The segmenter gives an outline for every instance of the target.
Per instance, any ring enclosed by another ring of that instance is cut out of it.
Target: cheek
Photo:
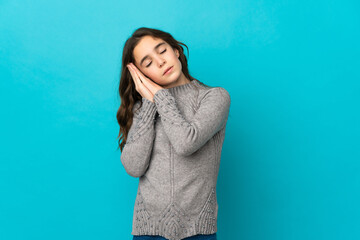
[[[144,75],[154,81],[155,81],[159,80],[157,79],[158,77],[158,73],[153,69],[151,68],[147,70],[144,74]]]
[[[176,57],[176,61],[178,65],[180,71],[182,71],[182,65],[180,59],[179,59],[175,56]]]
[[[172,54],[168,57],[171,57],[174,61],[179,60],[176,54],[174,52],[169,54]]]

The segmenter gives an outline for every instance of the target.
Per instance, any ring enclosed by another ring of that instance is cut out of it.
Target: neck
[[[190,94],[194,89],[194,87],[199,86],[199,83],[197,79],[194,79],[184,84],[179,85],[172,87],[167,88],[168,90],[175,98]]]
[[[170,88],[176,87],[184,84],[190,83],[190,80],[187,78],[186,77],[182,71],[181,74],[179,78],[174,82],[171,83],[167,85],[164,85],[161,87],[169,89]]]

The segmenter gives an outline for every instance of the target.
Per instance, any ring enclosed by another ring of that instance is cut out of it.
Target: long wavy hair
[[[135,30],[131,36],[127,40],[124,45],[122,56],[122,62],[119,87],[119,92],[121,103],[116,115],[117,120],[120,127],[118,138],[118,148],[122,151],[124,146],[126,143],[128,133],[133,121],[133,108],[135,103],[139,100],[142,106],[142,96],[136,91],[134,82],[130,73],[126,67],[127,64],[134,61],[133,51],[136,46],[143,36],[150,36],[161,39],[167,42],[174,50],[177,49],[180,54],[179,59],[181,63],[183,74],[191,81],[195,79],[189,73],[187,59],[184,53],[182,45],[186,47],[189,54],[188,47],[183,43],[174,39],[172,35],[166,32],[157,29],[142,27]]]

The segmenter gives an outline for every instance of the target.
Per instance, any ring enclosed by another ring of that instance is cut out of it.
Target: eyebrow
[[[164,42],[162,42],[158,44],[154,47],[154,51],[155,50],[161,46],[162,45],[166,43]],[[142,65],[142,64],[145,60],[145,59],[150,56],[147,55],[145,56],[144,56],[140,62],[140,65]]]

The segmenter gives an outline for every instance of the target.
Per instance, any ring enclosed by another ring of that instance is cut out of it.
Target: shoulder
[[[205,84],[199,80],[196,79],[197,86],[199,91],[199,96],[202,97],[203,97],[207,95],[219,95],[224,98],[227,98],[229,101],[230,99],[230,95],[228,91],[224,88],[219,86],[214,86],[216,87],[210,86]]]
[[[216,99],[220,102],[226,105],[230,105],[231,99],[229,92],[224,88],[222,87],[216,87],[206,86],[202,86],[199,92],[199,100],[201,101],[207,99]]]
[[[222,96],[223,98],[229,101],[231,100],[229,92],[224,88],[222,87],[215,87],[215,88],[217,92],[217,94],[223,95]]]

